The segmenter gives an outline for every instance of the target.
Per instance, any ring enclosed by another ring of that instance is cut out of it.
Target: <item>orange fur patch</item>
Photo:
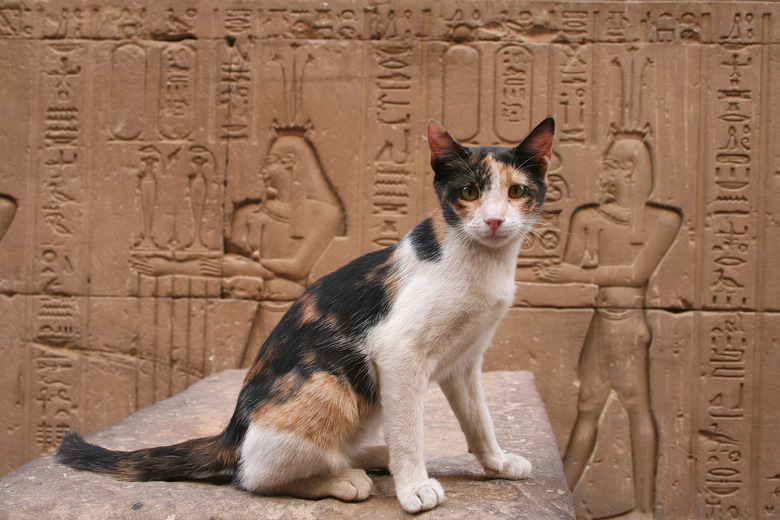
[[[322,316],[322,314],[317,307],[316,300],[312,293],[305,293],[298,299],[298,303],[300,306],[300,325],[306,325],[318,321]]]
[[[397,284],[398,278],[396,270],[392,266],[395,261],[396,251],[393,251],[387,258],[385,262],[377,266],[366,274],[365,278],[365,282],[370,283],[376,281],[381,282],[387,292],[389,298],[393,298],[397,290]]]
[[[265,403],[252,413],[252,420],[262,427],[275,429],[282,432],[294,434],[300,438],[329,451],[339,450],[357,431],[361,414],[369,406],[363,399],[345,386],[334,375],[324,372],[319,372],[306,381],[295,393],[293,397],[281,404]],[[293,384],[290,380],[284,384]]]
[[[264,372],[267,368],[265,364],[258,362],[254,362],[250,365],[242,384],[245,384],[256,376],[262,372]],[[266,373],[267,376],[271,374]]]
[[[130,459],[126,459],[119,462],[114,470],[109,473],[118,480],[129,481],[138,481],[143,472],[137,465],[137,461]]]
[[[530,187],[532,183],[526,173],[511,166],[505,163],[495,160],[492,155],[488,155],[485,159],[486,164],[495,177],[493,185],[494,189],[497,187],[508,192],[511,185],[518,184],[524,185]],[[535,200],[531,197],[522,197],[518,199],[512,199],[512,204],[520,204],[525,212],[534,212]],[[496,186],[496,180],[500,182]]]
[[[448,233],[448,226],[445,221],[443,217],[442,212],[440,206],[431,214],[431,219],[433,231],[438,243],[441,245]]]

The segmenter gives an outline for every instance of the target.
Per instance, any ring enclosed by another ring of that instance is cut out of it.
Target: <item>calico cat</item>
[[[67,433],[55,457],[66,465],[129,480],[171,480],[231,474],[237,487],[262,494],[283,494],[312,499],[332,496],[345,501],[360,501],[369,497],[373,483],[364,470],[386,468],[392,473],[399,503],[409,513],[432,509],[446,498],[441,485],[427,475],[423,454],[423,407],[425,390],[431,382],[439,383],[456,415],[472,452],[491,478],[520,479],[529,475],[532,465],[522,456],[506,454],[498,445],[481,386],[482,356],[499,322],[513,301],[516,260],[523,237],[531,228],[542,205],[554,131],[553,119],[547,118],[520,144],[512,149],[493,147],[468,148],[458,143],[438,124],[430,121],[427,130],[434,185],[441,205],[393,247],[367,254],[315,282],[291,307],[264,343],[245,378],[233,416],[222,434],[166,446],[119,453],[86,443],[76,432]]]

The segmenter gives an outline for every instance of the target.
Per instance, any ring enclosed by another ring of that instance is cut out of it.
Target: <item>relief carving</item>
[[[0,194],[0,242],[10,226],[16,214],[18,206],[14,198],[7,195]]]
[[[312,125],[303,115],[303,85],[305,68],[314,59],[310,54],[299,66],[297,46],[292,46],[292,60],[289,64],[277,54],[274,59],[281,69],[284,98],[282,121],[274,121],[275,137],[271,143],[259,172],[261,188],[261,199],[242,201],[235,206],[229,234],[225,240],[225,255],[222,262],[223,290],[228,296],[260,300],[242,356],[241,367],[249,365],[276,321],[313,280],[308,277],[312,268],[334,238],[346,234],[346,220],[341,202],[326,174],[313,144],[306,136]]]
[[[655,177],[654,154],[648,143],[648,128],[640,128],[642,69],[635,67],[637,57],[632,51],[620,108],[621,122],[613,127],[614,135],[602,158],[598,178],[599,200],[578,207],[571,216],[568,241],[560,261],[537,262],[533,269],[519,269],[519,279],[559,283],[582,283],[596,285],[598,289],[594,311],[582,348],[578,367],[579,389],[576,419],[564,455],[564,467],[570,488],[575,489],[588,465],[599,434],[599,423],[610,394],[614,390],[628,415],[633,468],[634,508],[626,514],[625,518],[653,518],[658,435],[651,407],[650,371],[648,352],[653,336],[645,309],[648,282],[678,234],[682,221],[679,209],[657,204],[651,200]]]
[[[345,235],[345,220],[341,203],[325,175],[312,143],[294,128],[280,129],[279,135],[271,144],[260,173],[265,192],[262,200],[244,202],[236,205],[222,265],[223,287],[228,296],[260,299],[261,303],[258,308],[242,358],[242,366],[249,365],[270,330],[267,313],[280,315],[311,283],[308,273],[335,236]]]
[[[449,2],[382,0],[286,4],[278,0],[226,4],[9,0],[0,4],[0,59],[12,73],[0,85],[0,134],[10,138],[0,144],[0,302],[16,311],[0,325],[0,347],[15,359],[0,374],[0,392],[0,407],[11,405],[0,450],[2,469],[52,449],[64,429],[102,427],[128,409],[166,398],[208,373],[249,363],[263,339],[292,302],[314,279],[365,252],[393,245],[434,206],[427,149],[421,138],[427,117],[442,120],[455,137],[470,145],[511,145],[547,114],[555,117],[557,140],[543,212],[517,258],[518,298],[492,349],[490,369],[533,369],[564,457],[567,477],[576,488],[579,517],[647,516],[652,505],[658,518],[780,518],[780,452],[776,431],[780,292],[778,235],[780,98],[772,86],[780,82],[780,4],[769,2]]]

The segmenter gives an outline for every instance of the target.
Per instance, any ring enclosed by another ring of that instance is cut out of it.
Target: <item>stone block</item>
[[[264,497],[241,491],[222,482],[121,482],[106,476],[70,469],[55,462],[52,457],[42,457],[0,478],[0,514],[9,519],[74,516],[95,518],[140,514],[149,517],[201,518],[205,517],[326,519],[369,515],[379,519],[407,518],[397,501],[391,477],[386,473],[372,473],[375,488],[368,500],[361,503],[345,503],[331,498],[313,501],[284,497]],[[426,397],[425,435],[427,468],[431,476],[440,480],[448,496],[445,502],[423,516],[444,519],[464,518],[573,519],[573,501],[565,481],[553,434],[530,372],[492,372],[484,375],[485,394],[495,421],[497,436],[504,449],[525,455],[534,466],[531,476],[523,481],[487,480],[473,456],[467,453],[466,443],[446,400],[438,387],[430,389]],[[113,449],[125,450],[164,444],[218,433],[229,420],[245,371],[231,370],[210,376],[180,394],[137,412],[116,425],[90,435],[88,441]]]

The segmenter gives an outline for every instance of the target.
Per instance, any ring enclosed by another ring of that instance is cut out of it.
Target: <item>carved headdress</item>
[[[636,61],[636,46],[628,49],[630,56],[630,63],[628,67],[617,57],[611,62],[621,69],[621,83],[620,124],[612,123],[613,138],[605,153],[605,158],[611,155],[620,157],[634,165],[630,175],[630,235],[632,244],[642,244],[645,238],[646,218],[646,202],[653,189],[654,170],[653,155],[648,142],[651,127],[647,123],[642,126],[642,85],[646,68],[654,63],[648,57],[637,70]]]
[[[320,160],[313,145],[307,136],[312,127],[310,119],[304,122],[302,114],[303,97],[302,88],[306,66],[314,60],[309,54],[302,65],[298,65],[297,44],[292,44],[292,65],[289,78],[285,60],[277,54],[271,60],[281,68],[283,92],[282,121],[274,119],[272,126],[275,136],[269,147],[269,154],[272,149],[279,155],[285,158],[292,173],[292,184],[291,237],[298,238],[305,236],[307,227],[305,207],[306,200],[316,200],[337,208],[343,216],[343,206],[325,173]],[[342,217],[342,224],[337,233],[342,236],[345,231]]]

